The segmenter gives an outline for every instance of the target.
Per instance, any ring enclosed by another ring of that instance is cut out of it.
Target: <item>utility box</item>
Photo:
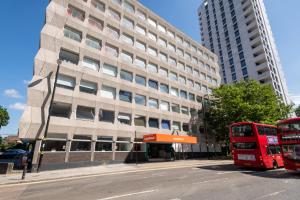
[[[0,174],[11,174],[13,171],[14,163],[6,162],[0,162]]]

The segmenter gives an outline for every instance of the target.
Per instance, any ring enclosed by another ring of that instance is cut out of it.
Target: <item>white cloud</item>
[[[10,105],[9,106],[10,109],[19,110],[25,110],[26,106],[26,104],[18,102]]]
[[[297,104],[295,105],[300,105],[300,95],[290,95],[290,97],[293,103]]]
[[[8,89],[4,90],[4,95],[12,98],[22,98],[22,97],[17,90],[13,89]]]

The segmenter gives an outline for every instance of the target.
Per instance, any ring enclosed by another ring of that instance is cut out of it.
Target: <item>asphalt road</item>
[[[190,167],[155,171],[137,172],[122,174],[94,177],[72,180],[33,184],[26,185],[22,184],[5,187],[0,187],[0,200],[10,200],[14,199],[29,200],[109,200],[203,200],[207,199],[226,200],[266,200],[270,199],[275,200],[296,200],[300,199],[300,173],[286,171],[282,169],[267,171],[254,171],[246,169],[238,169],[231,165],[214,165],[212,166]]]

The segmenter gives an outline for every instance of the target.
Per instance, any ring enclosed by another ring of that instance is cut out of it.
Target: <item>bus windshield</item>
[[[241,125],[233,126],[232,129],[232,137],[247,137],[255,135],[253,133],[252,126],[249,124],[246,125]]]
[[[300,133],[300,121],[296,121],[296,122],[287,123],[279,124],[278,126],[280,133],[283,133],[296,132]]]
[[[283,154],[284,157],[289,159],[296,160],[300,160],[300,144],[295,144],[297,145],[284,145],[282,146]]]

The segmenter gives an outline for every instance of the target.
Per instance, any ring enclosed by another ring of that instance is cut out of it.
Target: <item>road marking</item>
[[[225,181],[229,179],[230,178],[217,178],[219,179],[214,179],[203,181],[191,183],[194,184],[201,184],[210,182],[221,181],[221,180]]]
[[[143,191],[134,193],[130,193],[122,195],[108,197],[99,199],[97,200],[107,200],[120,198],[125,197],[136,195],[148,193],[154,192],[157,190],[146,190],[148,191]]]
[[[287,190],[282,190],[280,191],[275,192],[268,194],[264,195],[254,199],[255,200],[263,199],[267,197],[275,196],[286,191]]]

